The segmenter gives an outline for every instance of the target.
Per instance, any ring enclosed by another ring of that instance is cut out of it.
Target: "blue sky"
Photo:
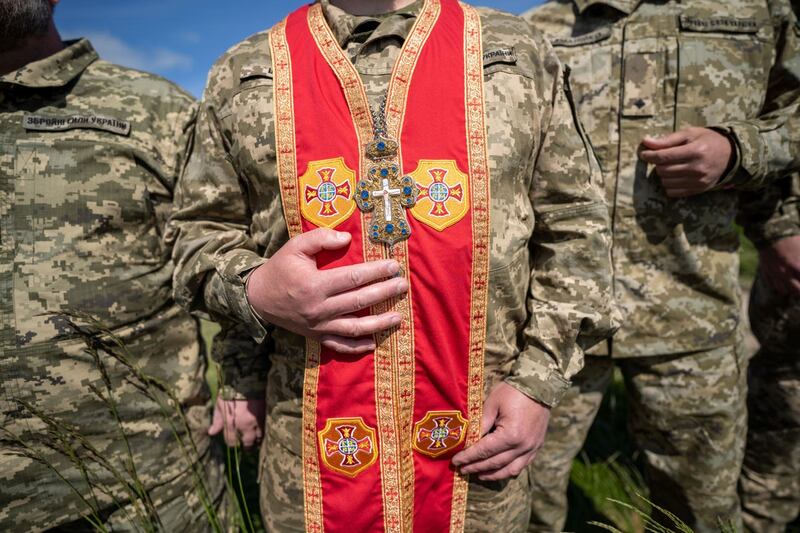
[[[62,0],[56,11],[56,19],[63,38],[89,37],[103,58],[123,65],[157,73],[176,82],[195,95],[201,96],[207,73],[213,63],[225,50],[250,35],[270,27],[291,10],[303,4],[305,0],[140,0],[132,1],[110,0]],[[516,13],[538,4],[541,0],[482,0],[477,3]]]

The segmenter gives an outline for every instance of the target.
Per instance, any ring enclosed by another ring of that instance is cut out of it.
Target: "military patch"
[[[706,32],[720,32],[753,34],[758,32],[759,26],[758,22],[752,18],[716,17],[702,18],[683,15],[680,18],[680,26],[683,31]]]
[[[516,50],[513,48],[503,48],[486,51],[483,55],[483,66],[485,67],[492,64],[501,63],[516,64],[517,60]]]
[[[469,180],[467,175],[459,170],[454,161],[432,160],[420,160],[417,169],[409,175],[414,179],[420,191],[415,207],[411,209],[412,215],[419,221],[437,230],[442,231],[460,221],[469,210],[470,201]]]
[[[301,194],[300,204],[301,212],[304,218],[318,227],[333,228],[349,218],[356,208],[356,204],[353,200],[353,193],[355,178],[355,172],[347,167],[342,157],[339,158],[310,162],[305,174],[299,178],[299,190]]]
[[[26,130],[35,131],[64,131],[74,129],[92,129],[110,132],[119,135],[127,136],[130,132],[131,126],[129,122],[113,118],[96,115],[84,115],[54,116],[26,114],[23,118],[23,126]]]
[[[458,411],[431,411],[421,420],[414,425],[413,446],[421,454],[435,458],[452,451],[462,444],[464,440],[468,423]]]
[[[582,46],[599,42],[609,38],[612,34],[612,28],[608,26],[584,35],[572,37],[555,37],[550,39],[551,44],[555,47],[573,47]]]
[[[336,418],[328,420],[324,429],[318,433],[320,455],[323,462],[330,470],[343,474],[349,477],[355,477],[376,462],[378,455],[378,451],[374,429],[366,425],[361,417],[353,418]]]

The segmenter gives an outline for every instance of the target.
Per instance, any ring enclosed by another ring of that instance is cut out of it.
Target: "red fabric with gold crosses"
[[[394,68],[387,97],[387,135],[400,141],[399,162],[403,171],[415,179],[422,193],[410,214],[411,239],[396,245],[392,251],[368,239],[370,217],[357,210],[353,195],[367,166],[363,149],[374,137],[366,94],[356,71],[332,35],[319,4],[300,8],[270,33],[275,89],[276,144],[283,207],[291,236],[323,226],[352,233],[354,240],[346,252],[318,256],[320,269],[391,257],[399,259],[411,284],[410,296],[374,308],[375,313],[396,309],[406,320],[397,330],[378,338],[376,353],[355,357],[341,355],[308,341],[303,404],[303,458],[306,530],[314,532],[329,531],[463,531],[468,482],[451,468],[451,455],[478,439],[482,400],[489,240],[489,180],[486,155],[480,22],[475,10],[454,0],[426,0]]]

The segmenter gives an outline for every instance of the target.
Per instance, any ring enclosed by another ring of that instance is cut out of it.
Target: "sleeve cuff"
[[[214,310],[225,319],[234,321],[243,325],[250,336],[257,342],[262,342],[267,334],[266,326],[255,313],[248,301],[246,287],[249,276],[253,270],[265,263],[268,260],[253,253],[248,253],[232,259],[224,270],[210,279],[205,288],[206,294],[206,301],[215,301],[214,295],[218,295],[217,301],[221,302],[223,309]]]
[[[766,174],[766,167],[765,163],[767,159],[766,147],[761,136],[760,128],[746,122],[734,122],[723,126],[717,126],[710,128],[724,134],[733,140],[736,150],[736,161],[733,167],[723,179],[716,185],[715,189],[746,188],[756,188],[761,184]]]
[[[767,223],[758,225],[757,227],[748,229],[747,235],[757,249],[761,250],[770,246],[779,240],[800,235],[800,224],[796,219],[788,215],[770,219]]]
[[[571,386],[571,382],[565,378],[561,372],[552,366],[551,357],[543,352],[536,350],[534,355],[530,349],[525,353],[515,363],[510,375],[504,381],[509,384],[530,398],[548,407],[553,408],[557,406],[561,399]],[[547,363],[537,360],[537,356],[542,359],[547,359]]]

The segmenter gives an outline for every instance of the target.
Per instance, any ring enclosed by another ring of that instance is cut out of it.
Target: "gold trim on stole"
[[[276,149],[280,187],[284,214],[290,238],[302,233],[297,183],[295,128],[291,59],[286,34],[286,19],[270,30],[269,38],[274,77],[274,110]],[[304,501],[304,509],[306,530],[313,533],[324,533],[321,478],[317,451],[316,394],[309,395],[308,391],[316,391],[318,385],[321,348],[317,341],[306,339],[306,354],[302,430]]]
[[[480,16],[474,8],[461,3],[465,19],[464,35],[465,47],[465,98],[467,121],[467,139],[472,195],[473,255],[472,292],[471,297],[467,417],[472,423],[468,425],[465,447],[471,446],[479,440],[481,435],[480,421],[482,417],[484,377],[484,359],[486,336],[486,320],[488,301],[490,226],[490,189],[483,77],[483,59]],[[450,533],[460,533],[464,531],[469,477],[456,473],[454,481]]]
[[[404,501],[402,518],[406,531],[413,531],[415,479],[414,445],[415,360],[413,321],[413,297],[410,292],[407,297],[398,301],[393,309],[401,313],[403,321],[393,341],[393,356],[400,443],[401,479]],[[421,52],[441,14],[441,4],[439,0],[428,0],[424,4],[404,44],[393,70],[387,92],[386,115],[387,136],[400,141],[406,113],[406,107],[410,85]],[[410,279],[410,266],[408,258],[408,242],[404,241],[395,247],[395,257],[401,264]],[[402,175],[406,172],[403,168],[402,142],[399,142],[398,157]]]

